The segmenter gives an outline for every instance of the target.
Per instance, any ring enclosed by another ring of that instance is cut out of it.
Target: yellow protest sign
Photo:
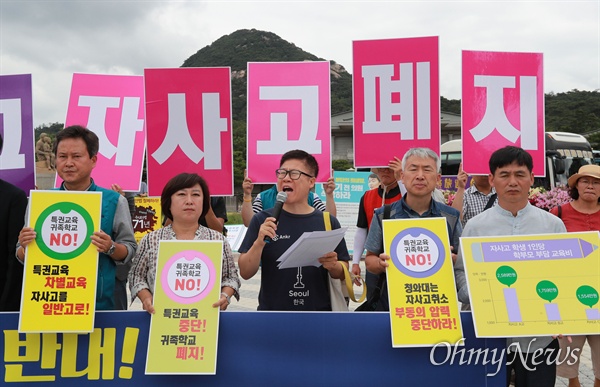
[[[159,247],[156,281],[153,296],[155,312],[151,319],[146,367],[146,374],[216,374],[216,367],[219,320],[219,309],[211,306],[220,299],[223,241],[161,241]]]
[[[385,251],[391,256],[390,265],[387,270],[388,289],[393,347],[433,346],[441,342],[457,343],[462,337],[462,329],[455,285],[451,255],[445,218],[426,218],[421,219],[405,219],[383,220],[383,227]]]
[[[93,232],[100,229],[101,192],[31,191],[28,225],[36,230],[36,240],[27,246],[24,267],[24,279],[19,326],[19,332],[92,332],[94,324],[95,303],[98,263],[98,253],[96,247],[90,243]]]
[[[600,315],[598,307],[600,284],[600,241],[598,232],[581,232],[575,233],[490,237],[477,237],[461,238],[461,245],[470,297],[475,323],[475,330],[478,337],[509,337],[563,334],[598,334],[600,330]]]
[[[158,230],[161,226],[162,213],[160,197],[135,197],[135,211],[133,215],[132,222],[136,242],[139,243],[144,236],[152,231]]]

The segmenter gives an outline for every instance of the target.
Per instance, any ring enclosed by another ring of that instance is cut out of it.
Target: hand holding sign
[[[17,256],[20,261],[24,263],[25,255],[25,249],[27,245],[35,240],[37,234],[33,228],[28,227],[24,227],[19,234],[18,240],[19,244],[22,248],[22,249],[17,250]],[[22,251],[22,255],[18,252]]]
[[[91,241],[94,246],[96,246],[98,252],[105,253],[111,249],[113,242],[110,236],[101,230],[93,233],[91,237]]]

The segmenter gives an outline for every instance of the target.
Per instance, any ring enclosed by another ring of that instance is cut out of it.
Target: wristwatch
[[[104,253],[110,256],[113,254],[114,254],[115,250],[116,250],[116,246],[114,242],[113,241],[111,247]]]
[[[230,297],[227,293],[223,292],[220,294],[223,296],[225,296],[228,306],[231,302],[231,295]]]

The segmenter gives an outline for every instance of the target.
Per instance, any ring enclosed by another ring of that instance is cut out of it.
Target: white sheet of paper
[[[344,236],[347,228],[345,227],[329,231],[316,231],[303,233],[297,241],[285,251],[277,261],[279,262],[279,269],[288,268],[294,268],[306,266],[312,266],[319,267],[321,265],[318,259],[328,252],[334,251]]]

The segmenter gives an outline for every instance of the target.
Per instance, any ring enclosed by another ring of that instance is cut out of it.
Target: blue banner
[[[21,334],[17,333],[18,313],[0,313],[0,327],[4,333],[0,338],[3,354],[1,368],[5,370],[3,382],[13,385],[46,385],[79,386],[94,381],[94,385],[113,386],[271,386],[345,386],[356,385],[399,386],[505,386],[505,339],[475,339],[470,312],[461,314],[465,337],[464,346],[455,346],[453,342],[432,347],[392,349],[388,313],[317,313],[223,312],[220,318],[217,375],[144,375],[150,317],[145,311],[107,312],[100,311],[96,313],[95,330],[89,334]],[[170,340],[164,345],[177,345]]]

